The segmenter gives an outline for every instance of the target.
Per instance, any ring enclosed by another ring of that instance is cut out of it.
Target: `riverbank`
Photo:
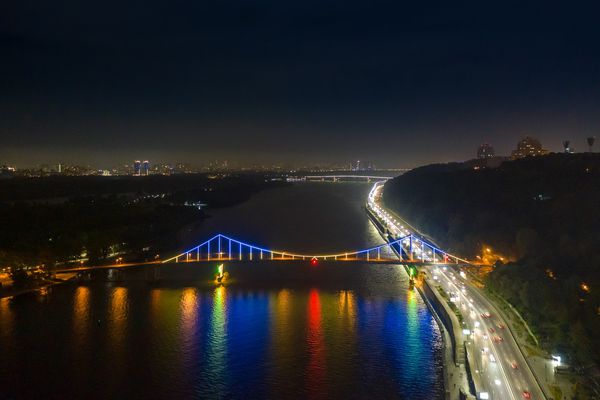
[[[2,286],[0,289],[0,298],[12,297],[27,293],[38,291],[43,291],[53,286],[63,284],[74,279],[78,275],[74,272],[64,272],[55,274],[52,279],[45,278],[37,281],[26,287],[14,287],[12,281],[3,280]]]
[[[454,340],[455,350],[461,349],[466,354],[463,358],[468,376],[470,392],[479,395],[505,398],[523,395],[541,399],[546,397],[534,372],[529,366],[521,349],[510,331],[505,329],[506,323],[490,302],[479,292],[479,288],[468,282],[465,273],[450,266],[448,267],[431,269],[435,283],[427,282],[427,275],[423,280],[426,294],[451,334],[457,332],[450,338]],[[399,233],[399,218],[391,210],[383,210],[377,203],[381,191],[376,187],[372,190],[367,207],[372,207],[378,215],[382,214],[388,217],[380,223],[385,227],[386,239],[393,240]],[[374,213],[370,213],[370,218],[377,218]],[[394,236],[387,235],[388,231],[394,232]]]
[[[465,358],[464,345],[460,323],[437,290],[427,279],[422,279],[423,284],[415,287],[435,319],[443,339],[444,348],[443,361],[445,396],[446,400],[465,399],[476,399],[471,393],[470,382],[474,381],[469,375],[470,368],[464,364],[469,361]],[[383,239],[388,242],[388,232],[384,225],[366,205],[365,210],[369,218]],[[409,278],[408,266],[404,266],[404,271]]]
[[[28,270],[35,266],[56,266],[68,262],[95,264],[119,257],[131,261],[150,260],[161,254],[182,246],[186,232],[198,229],[198,225],[206,220],[205,209],[216,210],[241,204],[260,192],[289,185],[268,174],[209,175],[203,174],[187,174],[185,175],[134,177],[71,177],[67,176],[9,180],[0,182],[0,270],[8,268],[22,268]]]
[[[600,217],[596,210],[600,200],[600,155],[589,153],[574,154],[555,154],[505,162],[497,168],[475,168],[469,163],[438,164],[417,168],[386,183],[383,198],[385,205],[435,237],[441,247],[472,259],[476,257],[495,265],[482,279],[486,286],[511,304],[523,317],[540,341],[540,346],[546,353],[559,354],[576,368],[584,368],[586,375],[593,375],[600,358],[600,336],[594,333],[600,331],[600,319],[596,316],[600,301],[596,291],[600,277],[600,254],[598,250]]]

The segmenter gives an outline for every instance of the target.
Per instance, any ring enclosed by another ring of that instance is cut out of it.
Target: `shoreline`
[[[532,364],[532,360],[528,358],[528,353],[520,342],[512,327],[510,319],[506,318],[506,313],[496,311],[499,308],[497,302],[486,298],[479,289],[478,287],[471,285],[471,287],[487,308],[494,311],[504,322],[508,329],[510,339],[514,342],[514,348],[516,348],[517,359],[522,358],[523,364],[527,365],[525,374],[529,374],[526,381],[531,382],[529,390],[538,392],[534,398],[550,398],[543,381]],[[482,388],[488,388],[478,377],[479,372],[477,368],[471,368],[472,364],[476,367],[478,363],[473,357],[472,343],[466,341],[463,346],[465,354],[464,355],[463,365],[466,369],[465,379],[468,379],[468,383],[465,387],[469,388],[467,394],[462,394],[461,399],[464,396],[477,396]],[[432,305],[437,304],[441,306],[443,314],[450,314],[451,319],[441,319],[444,325],[450,325],[446,328],[456,330],[456,326],[460,327],[460,322],[452,320],[452,313],[448,308],[443,299],[438,298],[440,294],[437,289],[433,287],[432,282],[425,279],[424,283],[425,288],[429,290],[422,294],[425,298],[430,294],[434,301]],[[369,211],[369,202],[366,207],[371,220],[379,218]],[[386,237],[387,228],[384,227],[384,233],[379,229],[381,235],[389,242]],[[459,334],[453,336],[461,337],[460,329],[458,329]],[[547,371],[543,367],[542,372]],[[381,224],[374,223],[376,226]],[[392,213],[397,217],[397,214]]]
[[[453,343],[452,336],[449,330],[455,328],[446,326],[431,301],[437,301],[437,299],[430,299],[422,288],[415,286],[419,294],[434,318],[442,336],[443,346],[442,362],[443,368],[444,392],[444,396],[446,400],[452,400],[462,398],[461,396],[471,396],[468,398],[474,398],[470,392],[466,393],[461,393],[461,389],[466,385],[468,389],[467,371],[464,366],[455,359],[456,347]],[[374,225],[381,237],[387,242],[386,234],[382,230],[384,227],[371,211],[366,207],[364,207],[370,222]],[[403,269],[407,277],[409,273],[405,265]],[[429,285],[425,281],[424,285]],[[445,305],[439,304],[443,307]]]
[[[17,296],[23,295],[29,293],[42,291],[54,286],[61,285],[71,281],[76,277],[77,273],[70,273],[66,272],[55,274],[54,280],[45,280],[36,284],[36,285],[31,287],[17,288],[13,288],[11,284],[11,289],[6,289],[2,288],[0,291],[0,299],[7,298],[11,298]]]

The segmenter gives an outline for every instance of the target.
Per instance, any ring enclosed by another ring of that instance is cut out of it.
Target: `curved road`
[[[470,365],[472,373],[478,376],[480,385],[477,399],[493,399],[510,400],[529,399],[541,400],[546,399],[542,391],[507,325],[491,303],[480,290],[469,282],[466,275],[450,267],[438,267],[431,265],[433,278],[444,290],[460,310],[470,334],[467,343],[468,350],[473,356],[476,365]],[[410,226],[380,204],[383,182],[377,182],[369,194],[368,205],[379,217],[383,225],[396,237],[404,236],[410,233]]]

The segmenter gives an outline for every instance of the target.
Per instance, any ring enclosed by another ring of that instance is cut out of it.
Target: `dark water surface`
[[[399,266],[353,262],[322,262],[315,268],[303,262],[229,263],[226,267],[233,279],[226,287],[216,287],[210,282],[216,266],[205,263],[162,266],[160,283],[148,282],[148,270],[137,266],[112,280],[106,271],[95,272],[90,282],[55,287],[45,293],[34,293],[10,299],[0,299],[0,398],[211,398],[224,399],[367,398],[442,399],[441,337],[434,319],[417,293],[408,289],[407,278]],[[217,211],[200,232],[190,232],[190,245],[219,231],[260,245],[301,252],[337,251],[381,243],[361,208],[370,186],[358,184],[303,184],[261,193],[241,206]]]

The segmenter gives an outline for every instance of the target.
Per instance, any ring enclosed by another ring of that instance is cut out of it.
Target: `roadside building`
[[[495,155],[494,148],[490,145],[486,143],[480,145],[477,151],[477,158],[480,159],[493,158]]]

